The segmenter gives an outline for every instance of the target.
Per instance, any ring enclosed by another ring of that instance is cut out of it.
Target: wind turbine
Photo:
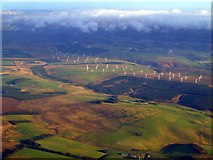
[[[106,69],[108,69],[109,65],[108,67],[108,63],[106,66]]]
[[[161,76],[165,75],[163,74],[165,73],[161,72]]]
[[[89,69],[88,65],[87,64],[86,66],[87,72]]]
[[[103,73],[105,71],[103,68]]]
[[[158,75],[158,80],[160,80],[160,75]]]
[[[115,71],[113,67],[113,73]]]
[[[202,78],[202,75],[201,74],[198,78],[199,82]]]
[[[134,78],[135,76],[135,71],[133,74]]]
[[[96,70],[97,70],[99,66],[97,64],[96,66]]]
[[[181,84],[183,82],[183,78],[181,78]]]
[[[145,74],[145,78],[148,78],[148,76],[149,75]]]
[[[171,77],[169,75],[169,81],[171,81]]]
[[[106,63],[107,62],[107,58],[105,58]]]
[[[75,59],[73,62],[76,63]]]
[[[169,73],[169,76],[171,76],[171,70]]]
[[[90,71],[93,72],[93,69]]]
[[[140,72],[142,76],[143,72],[143,71],[141,70]]]
[[[195,84],[199,83],[198,82],[198,79],[195,79]]]
[[[126,72],[124,72],[124,76],[126,76]]]
[[[154,71],[154,76],[156,73],[156,71]]]
[[[189,77],[185,76],[185,80],[189,79],[187,78]]]
[[[118,69],[118,65],[116,65],[117,71]]]
[[[172,78],[174,79],[175,78],[175,74],[172,74]]]
[[[181,73],[178,73],[178,77],[182,76],[181,75]]]

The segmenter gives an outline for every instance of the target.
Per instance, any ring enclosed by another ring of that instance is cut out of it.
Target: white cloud
[[[78,28],[85,32],[96,31],[100,28],[104,28],[106,30],[111,30],[117,28],[123,29],[124,30],[129,27],[133,28],[138,31],[148,32],[155,28],[156,29],[163,27],[172,27],[178,29],[210,29],[211,25],[210,19],[210,15],[207,10],[203,10],[198,13],[185,13],[178,9],[174,9],[170,11],[164,10],[159,10],[155,11],[151,10],[126,10],[104,9],[93,9],[91,10],[79,10],[65,11],[43,12],[36,12],[24,14],[13,14],[4,19],[4,15],[2,20],[6,23],[13,23],[18,21],[24,23],[32,24],[36,28],[42,27],[51,24],[55,24],[68,27],[74,28]]]
[[[208,11],[209,10],[201,10],[200,13],[201,15],[205,15],[209,14]]]

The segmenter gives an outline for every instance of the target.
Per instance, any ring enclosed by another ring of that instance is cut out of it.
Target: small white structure
[[[141,70],[140,72],[142,76],[143,72],[143,71]]]
[[[184,79],[187,80],[188,78],[186,75]]]
[[[198,79],[195,79],[195,84],[199,83],[198,82]]]
[[[175,78],[175,74],[172,74],[172,78],[174,79]]]
[[[181,73],[178,73],[178,77],[182,76],[181,75]]]
[[[126,76],[126,72],[124,72],[124,76]]]
[[[107,70],[109,66],[109,65],[107,63],[106,68]]]
[[[88,65],[87,64],[86,66],[87,72],[89,69]]]
[[[135,71],[133,74],[134,78],[135,76]]]
[[[96,70],[97,70],[99,66],[97,64],[96,66]]]
[[[154,71],[154,76],[156,73],[156,71]]]
[[[202,78],[202,75],[201,74],[198,78],[199,82]]]
[[[171,76],[169,76],[169,81],[171,81]]]
[[[158,80],[160,80],[160,75],[158,75]]]
[[[149,75],[145,74],[145,78],[148,78],[148,76]]]
[[[183,78],[181,78],[181,84],[183,82]]]

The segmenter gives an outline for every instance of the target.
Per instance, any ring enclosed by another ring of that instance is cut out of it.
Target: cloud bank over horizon
[[[132,28],[139,32],[149,32],[155,29],[160,29],[164,27],[169,27],[175,29],[200,29],[211,30],[211,17],[210,13],[206,10],[202,10],[191,13],[182,12],[182,11],[178,9],[168,10],[127,10],[105,9],[92,9],[90,10],[81,10],[63,11],[33,12],[10,11],[5,10],[1,11],[3,19],[3,23],[12,25],[18,23],[28,24],[35,29],[45,27],[49,25],[56,25],[63,26],[69,28],[77,28],[84,32],[92,32],[96,31],[100,28],[106,30],[113,30],[118,29],[125,30],[128,28]]]

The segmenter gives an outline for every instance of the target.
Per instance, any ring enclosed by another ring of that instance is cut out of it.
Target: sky
[[[159,10],[180,9],[186,11],[198,10],[202,10],[206,9],[206,10],[210,11],[211,8],[210,1],[207,1],[203,0],[201,3],[200,0],[187,1],[189,2],[179,0],[178,2],[175,0],[171,0],[168,2],[158,0],[150,1],[141,0],[139,1],[135,0],[135,2],[127,0],[121,2],[121,1],[117,0],[117,1],[113,0],[113,4],[110,0],[105,0],[91,3],[91,0],[84,0],[84,3],[78,3],[72,4],[74,3],[67,3],[70,2],[79,2],[81,1],[69,0],[70,1],[66,0],[52,2],[53,0],[48,1],[48,0],[44,1],[47,3],[33,3],[34,0],[29,0],[26,2],[21,2],[21,0],[3,0],[2,10],[3,9],[30,9],[34,10],[39,9],[59,9],[64,10],[62,9],[79,8],[101,8],[122,9],[140,9]],[[14,2],[12,3],[8,3],[12,1]],[[41,1],[44,2],[43,0]]]
[[[187,29],[210,29],[211,23],[210,12],[211,14],[211,2],[203,0],[202,2],[194,0],[187,2],[183,2],[172,0],[168,2],[163,2],[159,0],[155,0],[156,2],[147,1],[133,2],[127,2],[130,0],[119,2],[119,0],[111,2],[105,0],[91,3],[87,0],[83,3],[74,3],[62,2],[58,3],[54,2],[35,3],[30,0],[26,2],[20,2],[20,0],[14,0],[17,2],[10,3],[6,3],[6,0],[4,0],[3,6],[2,4],[4,22],[13,24],[17,22],[33,24],[34,29],[47,26],[53,24],[61,25],[67,27],[78,28],[85,32],[96,31],[100,28],[104,28],[105,30],[109,30],[119,28],[123,30],[129,27],[133,28],[138,31],[150,32],[153,28],[172,27],[178,29],[184,28]],[[28,12],[18,12],[18,10],[36,10],[38,11],[49,10],[49,12],[38,12],[34,13]],[[11,0],[7,0],[7,2],[12,1]]]
[[[146,2],[144,1],[149,2],[166,2],[164,1],[171,2],[211,2],[211,0],[2,0],[2,2]]]

